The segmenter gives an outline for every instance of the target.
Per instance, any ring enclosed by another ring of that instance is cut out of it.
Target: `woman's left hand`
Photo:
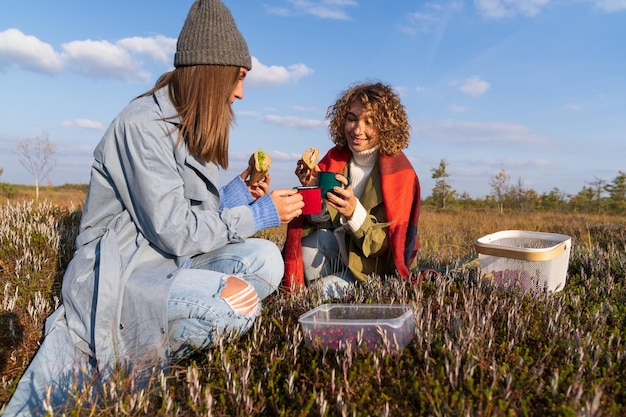
[[[260,198],[269,193],[270,174],[268,172],[265,176],[263,181],[252,184],[251,185],[249,181],[250,173],[250,169],[249,167],[241,173],[241,178],[246,184],[252,196],[255,201]]]
[[[334,193],[328,193],[326,201],[342,215],[348,219],[351,219],[357,206],[357,200],[352,187],[351,185],[346,188],[338,187],[333,188]],[[338,180],[344,184],[344,187],[347,183],[347,179],[337,175]]]

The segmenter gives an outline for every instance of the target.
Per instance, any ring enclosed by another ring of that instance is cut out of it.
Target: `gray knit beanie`
[[[174,59],[174,67],[197,65],[219,65],[244,67],[250,70],[252,65],[248,47],[242,35],[239,31],[229,10],[220,0],[196,0],[192,5],[177,41],[177,49]]]

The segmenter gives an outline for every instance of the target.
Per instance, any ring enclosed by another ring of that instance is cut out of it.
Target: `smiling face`
[[[350,106],[345,118],[344,131],[344,135],[348,146],[352,152],[361,152],[373,148],[379,142],[379,135],[361,101],[355,100]]]

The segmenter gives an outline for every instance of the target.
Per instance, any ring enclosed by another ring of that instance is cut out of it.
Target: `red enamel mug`
[[[302,215],[320,214],[322,207],[321,190],[319,186],[302,186],[300,187],[296,187],[297,192],[303,196],[304,207],[302,209]]]

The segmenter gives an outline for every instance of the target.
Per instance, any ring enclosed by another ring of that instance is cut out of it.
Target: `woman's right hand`
[[[301,216],[304,204],[302,195],[298,193],[296,189],[279,189],[271,192],[270,194],[278,213],[281,223],[288,223],[296,217]]]
[[[317,179],[319,168],[317,163],[313,169],[308,168],[308,167],[302,160],[298,160],[297,167],[294,173],[297,175],[300,182],[303,186],[312,186],[317,185]]]

